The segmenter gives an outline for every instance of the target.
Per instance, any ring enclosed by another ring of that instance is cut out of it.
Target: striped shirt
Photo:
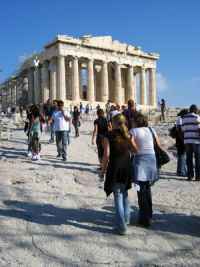
[[[189,113],[182,117],[182,119],[181,128],[183,132],[184,136],[184,144],[200,144],[200,116],[194,113]]]

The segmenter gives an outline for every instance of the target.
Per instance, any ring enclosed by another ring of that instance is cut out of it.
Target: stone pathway
[[[131,225],[127,236],[114,235],[112,230],[114,217],[112,196],[107,199],[97,175],[97,157],[94,147],[90,144],[92,123],[86,122],[81,126],[81,138],[73,139],[69,148],[69,155],[68,162],[64,163],[55,158],[56,149],[54,144],[47,144],[47,136],[43,137],[42,154],[42,160],[38,162],[33,162],[25,156],[26,152],[26,141],[23,131],[15,130],[10,141],[1,141],[0,148],[0,266],[96,266],[199,266],[200,262],[200,183],[187,181],[174,176],[175,162],[171,162],[163,171],[162,178],[153,188],[154,218],[152,227],[147,230]],[[132,207],[133,223],[136,219],[137,209],[136,192],[132,189],[129,194]]]

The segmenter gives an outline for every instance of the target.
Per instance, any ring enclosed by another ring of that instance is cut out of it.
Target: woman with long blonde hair
[[[112,192],[114,196],[116,219],[116,229],[119,234],[126,234],[127,228],[127,224],[129,224],[130,216],[129,206],[128,201],[128,191],[131,187],[131,181],[132,183],[131,175],[131,151],[136,152],[137,149],[134,143],[131,139],[129,135],[128,130],[126,126],[126,119],[122,114],[118,114],[112,118],[112,124],[113,128],[111,132],[108,133],[106,138],[104,138],[104,152],[102,164],[102,176],[106,173],[106,177],[104,185],[104,190],[108,197]]]

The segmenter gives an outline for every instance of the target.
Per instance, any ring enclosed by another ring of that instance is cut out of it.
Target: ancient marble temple
[[[79,38],[75,38],[64,35],[58,35],[54,40],[44,46],[44,50],[40,53],[29,58],[23,63],[16,75],[11,77],[1,85],[1,102],[3,106],[12,106],[44,103],[48,99],[60,99],[64,100],[66,104],[72,103],[73,104],[86,101],[94,105],[98,102],[104,104],[108,99],[112,102],[120,104],[126,104],[128,99],[134,99],[143,108],[155,108],[157,103],[156,76],[156,65],[159,55],[155,53],[147,53],[142,51],[140,47],[130,45],[113,40],[111,36],[105,36],[93,37],[89,35]]]

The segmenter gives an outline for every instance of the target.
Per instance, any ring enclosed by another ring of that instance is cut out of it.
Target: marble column
[[[19,77],[17,77],[16,82],[16,105],[20,104],[18,103],[19,97]],[[32,88],[33,90],[35,89],[33,88]],[[31,103],[33,103],[32,101]],[[33,76],[32,77],[33,79]],[[32,90],[32,92],[33,92],[33,91]]]
[[[7,105],[10,105],[11,103],[11,83],[9,80],[7,90]]]
[[[114,102],[117,104],[122,104],[122,87],[121,72],[121,68],[120,63],[119,65],[116,61],[115,66],[115,85],[114,98]]]
[[[150,105],[154,106],[155,108],[157,105],[157,101],[156,86],[156,69],[152,68],[150,69],[149,70],[149,91]]]
[[[87,100],[91,102],[94,102],[95,100],[94,84],[94,64],[93,59],[89,59],[88,62],[88,85]]]
[[[144,67],[141,68],[140,79],[140,104],[142,105],[146,105],[146,71]]]
[[[34,79],[33,70],[31,67],[28,71],[28,103],[31,104],[33,103],[34,89]]]
[[[13,81],[11,80],[10,94],[10,101],[12,107],[13,104]]]
[[[101,76],[102,74],[101,81],[101,97],[100,101],[105,102],[107,102],[109,98],[109,90],[108,73],[108,63],[104,61],[102,65]]]
[[[133,66],[128,66],[127,84],[127,100],[131,99],[135,101],[135,86],[134,71]]]
[[[13,104],[16,105],[16,90],[17,86],[16,85],[16,80],[15,83],[13,87]]]
[[[40,79],[39,81],[40,77],[39,74],[40,70],[39,67],[35,67],[34,72],[34,102],[33,100],[34,104],[39,104],[40,102]]]
[[[83,92],[82,87],[82,65],[83,64],[79,63],[79,89],[80,99],[84,98],[83,97],[82,92]]]
[[[24,77],[23,80],[22,95],[22,103],[23,105],[27,105],[28,103],[28,78],[26,77]]]
[[[76,57],[74,57],[72,61],[72,73],[73,77],[72,80],[72,101],[73,101],[77,102],[80,101],[80,97],[79,84],[79,67],[78,58]]]
[[[57,79],[58,83],[57,84],[57,98],[64,101],[66,100],[66,79],[65,74],[66,76],[65,69],[65,57],[60,55],[59,55],[57,59]]]
[[[41,73],[41,85],[42,89],[41,87],[42,95],[41,93],[42,99],[42,103],[44,103],[48,100],[49,96],[49,78],[48,63],[49,62],[45,61],[42,66]]]
[[[56,58],[52,58],[50,64],[49,68],[50,70],[50,88],[49,97],[51,101],[55,100],[56,98],[56,94],[57,78],[57,63]]]

